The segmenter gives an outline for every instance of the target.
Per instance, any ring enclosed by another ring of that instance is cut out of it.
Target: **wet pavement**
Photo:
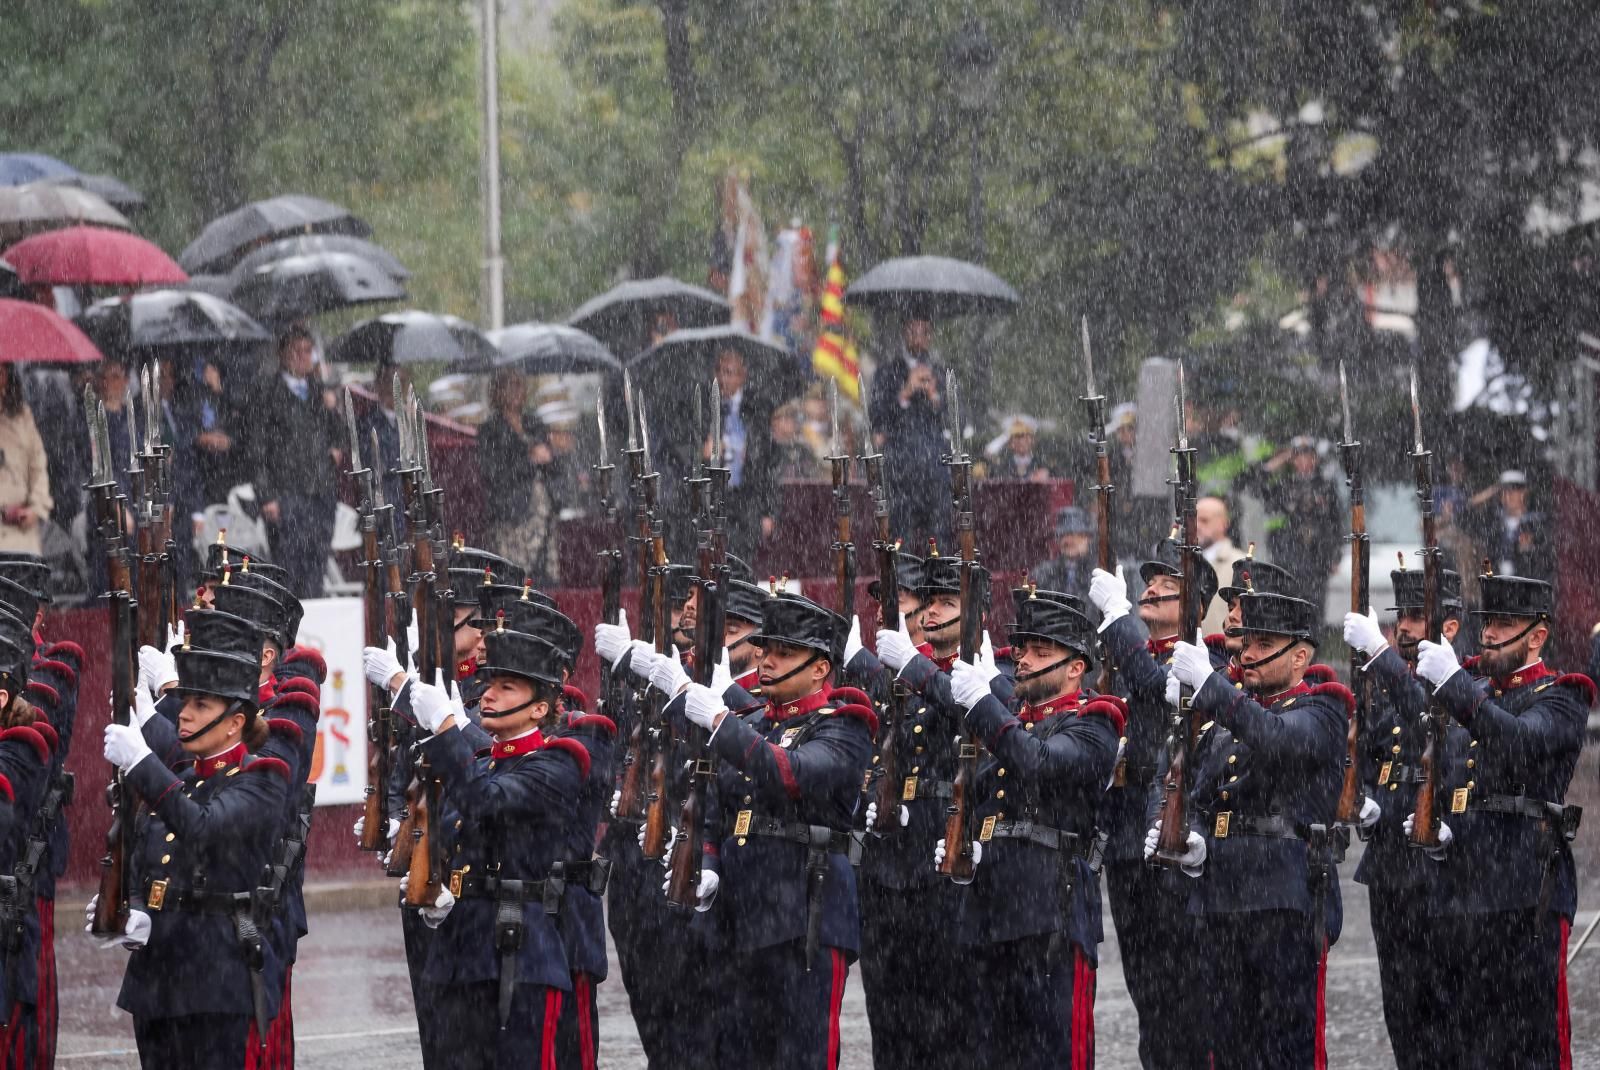
[[[362,888],[325,891],[313,908],[312,933],[302,945],[295,978],[298,1066],[305,1068],[410,1070],[421,1066],[396,910],[379,905],[384,888]],[[1330,954],[1327,983],[1329,1067],[1371,1070],[1394,1067],[1379,1007],[1377,968],[1368,918],[1366,890],[1352,883],[1357,852],[1340,868],[1346,907],[1344,936]],[[114,1007],[123,952],[95,950],[86,939],[62,938],[59,968],[62,1006],[61,1065],[71,1068],[137,1067],[128,1018]],[[1095,1016],[1099,1068],[1119,1070],[1136,1067],[1136,1028],[1108,915]],[[1600,1016],[1590,1013],[1600,992],[1600,937],[1599,933],[1570,970],[1574,1066],[1600,1067]],[[613,960],[613,978],[600,988],[601,1066],[618,1070],[643,1070],[645,1065]],[[1582,829],[1577,842],[1582,907],[1572,939],[1576,940],[1600,905],[1600,821]],[[871,1065],[868,1028],[857,976],[853,974],[843,1009],[842,1068],[864,1070]],[[1569,799],[1600,815],[1595,746],[1586,751]],[[63,904],[61,930],[82,908]]]

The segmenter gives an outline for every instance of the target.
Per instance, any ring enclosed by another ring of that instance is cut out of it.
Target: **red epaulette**
[[[320,685],[315,681],[307,677],[299,675],[285,678],[275,684],[275,693],[280,696],[287,694],[301,694],[308,695],[315,701],[320,703]]]
[[[296,743],[303,741],[303,732],[299,724],[286,718],[270,718],[268,723],[269,732],[292,737]]]
[[[870,736],[875,740],[878,729],[878,718],[868,703],[850,702],[833,707],[833,715],[854,718],[862,721],[867,727]],[[857,689],[848,688],[840,690],[850,691],[861,694]],[[832,703],[832,695],[838,695],[837,691],[830,694],[830,706]]]
[[[16,740],[32,747],[41,763],[48,763],[50,756],[50,747],[43,735],[32,727],[26,726],[16,726],[0,731],[0,742],[11,740]]]
[[[263,757],[255,757],[242,767],[248,772],[266,772],[275,773],[287,781],[291,779],[291,770],[287,763],[275,757],[267,756]]]
[[[1203,643],[1209,650],[1226,652],[1226,645],[1227,637],[1222,633],[1214,633],[1204,636]]]
[[[829,705],[858,704],[871,708],[873,700],[863,691],[854,687],[842,687],[829,691],[828,700]]]
[[[8,803],[15,803],[14,789],[8,777],[0,773],[0,793]]]
[[[60,700],[59,692],[52,686],[36,680],[30,680],[27,686],[27,690],[43,696],[53,705],[59,704]]]
[[[591,760],[587,749],[575,739],[557,737],[547,741],[544,749],[553,749],[561,751],[573,759],[578,765],[581,778],[587,779],[590,771]]]
[[[1111,721],[1119,736],[1122,736],[1127,720],[1127,704],[1121,697],[1113,695],[1096,695],[1079,709],[1079,717],[1097,714],[1106,717]]]
[[[1012,658],[1012,652],[1013,648],[1009,645],[994,649],[993,655],[996,660],[1003,658]]]
[[[1353,716],[1356,711],[1356,700],[1352,692],[1343,684],[1336,682],[1330,682],[1317,685],[1311,689],[1310,694],[1315,695],[1329,695],[1334,697],[1344,704],[1348,716]]]
[[[1460,666],[1470,673],[1476,674],[1480,658],[1478,655],[1472,655],[1467,657],[1460,659]]]
[[[617,735],[617,727],[611,719],[602,715],[590,714],[585,714],[569,718],[565,726],[570,730],[591,730],[613,738]]]
[[[36,719],[29,727],[42,736],[47,744],[51,754],[57,753],[60,747],[60,738],[56,729],[46,719]]]
[[[1576,673],[1568,673],[1557,676],[1552,682],[1556,685],[1576,687],[1584,692],[1586,706],[1593,706],[1597,699],[1597,691],[1594,683],[1587,675]]]
[[[1337,673],[1333,668],[1325,664],[1318,663],[1309,665],[1302,676],[1306,681],[1315,685],[1337,681]]]
[[[305,711],[314,718],[320,715],[320,705],[312,695],[302,692],[295,692],[283,693],[279,692],[267,707],[268,710],[275,710],[287,707],[295,707]]]
[[[319,683],[327,679],[327,669],[325,660],[319,651],[313,648],[298,645],[291,648],[282,658],[282,664],[286,665],[298,662],[305,662],[311,667],[313,678]]]
[[[71,664],[53,658],[36,661],[32,666],[33,671],[43,670],[56,672],[61,674],[69,686],[75,686],[78,676],[77,671]]]
[[[84,650],[78,643],[70,641],[60,641],[47,645],[41,652],[44,658],[49,659],[68,657],[75,659],[79,667],[88,659]]]
[[[588,698],[580,689],[573,685],[567,684],[562,687],[563,702],[568,710],[582,711],[587,709],[588,703]]]

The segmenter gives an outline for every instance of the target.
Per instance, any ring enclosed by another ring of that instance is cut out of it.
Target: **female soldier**
[[[283,977],[271,940],[264,942],[252,916],[251,890],[255,888],[280,830],[291,770],[283,760],[250,753],[267,741],[270,729],[257,710],[262,638],[253,624],[228,613],[195,614],[188,646],[177,650],[178,739],[189,763],[177,774],[152,753],[138,726],[156,712],[147,690],[137,688],[135,722],[105,728],[104,757],[123,771],[131,788],[146,805],[129,858],[129,916],[122,935],[101,940],[133,949],[117,1004],[132,1015],[142,1066],[163,1068],[244,1066],[262,1042],[264,1024],[277,1014]]]

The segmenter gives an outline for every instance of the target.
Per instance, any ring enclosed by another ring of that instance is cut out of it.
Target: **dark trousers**
[[[1398,1070],[1418,1070],[1439,1065],[1440,1044],[1448,1041],[1438,1033],[1449,1012],[1457,985],[1440,970],[1442,956],[1449,953],[1440,941],[1441,921],[1428,916],[1428,897],[1415,889],[1386,889],[1369,887],[1370,915],[1378,959],[1385,1021]]]
[[[589,974],[579,972],[572,975],[573,990],[562,1002],[556,1041],[556,1064],[559,1070],[596,1070],[598,1059],[598,1013],[595,998],[595,981]]]
[[[787,1070],[838,1070],[840,1047],[840,1009],[849,971],[847,953],[837,948],[821,947],[807,971],[802,939],[733,955],[734,975],[742,980],[731,994],[732,1012],[721,1015],[717,1066],[783,1068]]]
[[[427,942],[433,935],[417,910],[400,910],[406,961],[418,1026],[421,1056],[425,1070],[443,1070],[451,1063],[438,1038],[436,988],[422,979]]]
[[[1326,939],[1313,943],[1313,918],[1298,911],[1276,910],[1210,915],[1197,919],[1198,938],[1193,957],[1196,962],[1211,964],[1200,992],[1207,1005],[1193,1021],[1200,1030],[1208,1028],[1213,1070],[1290,1070],[1325,1066],[1322,1008]]]
[[[947,881],[906,889],[888,889],[868,879],[859,882],[862,926],[861,978],[871,1033],[875,1070],[963,1070],[973,1064],[975,1036],[968,1031],[972,1021],[958,987],[949,983],[952,977],[968,976],[965,951],[951,936],[955,919],[954,903],[961,890]]]
[[[1537,909],[1446,918],[1441,943],[1447,950],[1443,970],[1454,982],[1448,994],[1440,1038],[1451,1046],[1435,1064],[1466,1070],[1553,1070],[1570,1066],[1570,1024],[1565,961],[1571,923],[1551,912],[1545,912],[1536,926]]]
[[[618,853],[628,859],[623,866],[614,867],[607,894],[607,918],[632,1014],[650,1070],[704,1070],[707,1052],[716,1052],[718,1022],[705,1010],[726,999],[715,983],[721,958],[710,954],[700,934],[690,930],[684,918],[668,915],[660,891],[660,865],[640,859],[636,846],[623,846]]]
[[[147,1070],[230,1070],[234,1068],[254,1068],[258,1065],[255,1026],[248,1015],[200,1014],[147,1020],[134,1018],[134,1032],[141,1066]]]
[[[274,563],[286,569],[288,585],[297,597],[304,599],[320,597],[323,592],[328,557],[330,552],[334,526],[335,501],[329,498],[283,494],[279,497],[280,521],[267,526]]]
[[[1108,863],[1105,868],[1109,898],[1125,979],[1139,1019],[1139,1057],[1144,1070],[1189,1070],[1207,1067],[1204,1045],[1192,1028],[1172,1028],[1172,1022],[1197,1022],[1201,1012],[1198,979],[1190,975],[1195,961],[1193,919],[1188,916],[1186,898],[1173,889],[1172,877],[1137,861]]]
[[[499,1022],[499,983],[495,981],[434,986],[438,1007],[439,1036],[453,1070],[556,1070],[556,1033],[564,995],[561,990],[533,984],[517,984],[512,1002],[511,1013],[504,1029]]]
[[[1094,1064],[1094,1029],[1095,969],[1081,948],[1065,942],[1052,960],[1049,954],[1050,937],[1045,935],[971,948],[974,985],[970,990],[971,1014],[979,1029],[978,1048],[984,1064],[1026,1070],[1090,1070]]]

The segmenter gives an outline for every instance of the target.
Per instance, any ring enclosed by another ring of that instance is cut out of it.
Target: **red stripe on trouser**
[[[1094,1025],[1093,1008],[1095,996],[1096,971],[1081,948],[1074,947],[1074,980],[1072,1000],[1071,1070],[1091,1070],[1094,1064]]]
[[[840,1019],[843,997],[847,974],[847,966],[842,952],[835,948],[829,948],[832,964],[832,981],[829,1000],[828,1049],[826,1066],[832,1070],[838,1067],[840,1048]]]
[[[546,992],[546,1002],[540,1050],[539,1070],[557,1070],[556,1051],[556,1039],[563,993],[559,989],[549,988]]]
[[[267,1070],[291,1070],[294,1064],[293,1049],[292,978],[293,964],[289,963],[286,969],[284,985],[279,1013],[270,1026],[267,1045],[268,1059],[266,1063]]]
[[[585,973],[574,974],[574,991],[577,999],[576,1010],[580,1051],[580,1063],[583,1070],[597,1070],[597,1054],[591,1019],[594,988],[592,979]]]
[[[39,897],[36,902],[41,928],[41,941],[38,967],[39,987],[36,1015],[38,1035],[36,1039],[36,1061],[40,1067],[53,1067],[55,1058],[58,1010],[56,965],[54,943],[54,900]]]
[[[1327,1066],[1326,1040],[1325,1036],[1326,1018],[1325,1000],[1328,945],[1324,935],[1318,966],[1316,997],[1316,1012],[1314,1070],[1326,1070]]]
[[[256,1023],[252,1017],[249,1023],[245,1053],[244,1070],[266,1070],[268,1065],[265,1060]]]
[[[1560,937],[1557,952],[1556,1026],[1559,1064],[1560,1070],[1572,1070],[1571,1043],[1571,1027],[1566,964],[1568,943],[1570,936],[1570,922],[1563,917],[1560,921]]]

